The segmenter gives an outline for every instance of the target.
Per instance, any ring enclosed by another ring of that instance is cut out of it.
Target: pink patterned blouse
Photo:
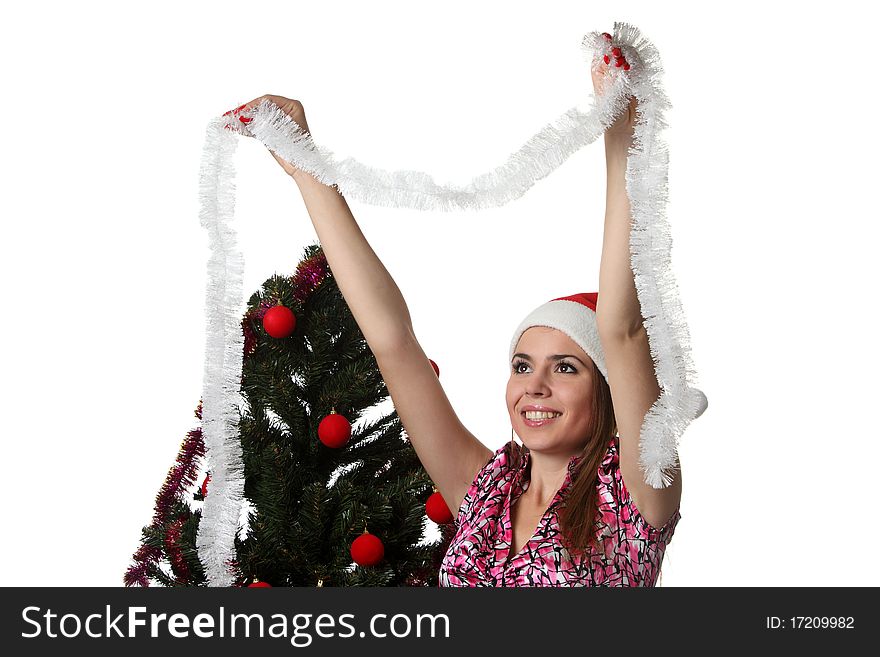
[[[528,586],[654,586],[659,573],[664,553],[680,517],[678,509],[660,530],[648,524],[639,513],[624,484],[619,467],[619,439],[616,435],[610,442],[598,472],[599,513],[595,527],[604,555],[594,550],[567,563],[568,554],[559,539],[558,509],[565,504],[565,493],[571,484],[575,466],[582,457],[574,456],[570,459],[566,478],[538,524],[536,532],[519,553],[508,561],[512,538],[511,505],[528,487],[529,450],[517,444],[522,456],[520,469],[512,468],[510,462],[511,442],[498,449],[476,476],[461,505],[455,523],[457,531],[450,544],[440,569],[439,587],[499,586],[507,587]]]

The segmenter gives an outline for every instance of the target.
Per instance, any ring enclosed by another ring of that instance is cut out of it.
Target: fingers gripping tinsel
[[[209,263],[208,332],[205,374],[204,409],[209,466],[216,474],[199,528],[198,547],[213,586],[230,580],[225,564],[233,555],[233,541],[243,488],[241,453],[231,412],[240,401],[241,337],[237,328],[237,311],[241,298],[241,258],[234,250],[234,232],[227,226],[233,215],[232,157],[236,133],[257,139],[282,158],[328,185],[335,185],[341,194],[373,205],[447,211],[498,207],[522,196],[534,184],[551,173],[579,149],[595,141],[628,108],[630,95],[639,102],[626,174],[626,187],[632,208],[631,264],[661,395],[647,413],[640,433],[640,462],[647,483],[658,489],[669,485],[678,456],[677,440],[687,426],[707,409],[707,398],[695,385],[696,375],[690,355],[689,334],[670,264],[671,236],[666,214],[669,151],[660,136],[670,104],[660,84],[662,69],[658,50],[631,25],[617,21],[613,34],[594,32],[585,35],[580,46],[592,69],[614,58],[602,95],[594,95],[586,112],[574,106],[536,134],[502,164],[462,185],[440,185],[426,172],[407,170],[390,171],[369,166],[351,158],[338,160],[276,106],[265,98],[259,106],[214,119],[209,128],[202,174],[202,221],[211,236],[214,255]]]

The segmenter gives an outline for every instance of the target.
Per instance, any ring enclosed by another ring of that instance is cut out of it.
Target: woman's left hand
[[[605,132],[606,138],[619,139],[626,141],[630,141],[633,137],[636,118],[637,101],[635,97],[631,97],[627,110],[622,113],[614,123]],[[594,89],[596,96],[602,96],[605,86],[610,83],[610,71],[611,65],[606,63],[600,57],[597,68],[591,70]]]

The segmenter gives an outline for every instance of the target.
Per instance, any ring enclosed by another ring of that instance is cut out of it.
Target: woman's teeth
[[[537,420],[542,419],[548,419],[556,417],[562,414],[560,413],[546,412],[526,411],[524,414],[527,419]]]

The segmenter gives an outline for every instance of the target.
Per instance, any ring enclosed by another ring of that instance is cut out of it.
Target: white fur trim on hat
[[[520,324],[514,333],[510,348],[509,358],[512,360],[519,339],[526,330],[535,326],[545,326],[559,330],[564,333],[580,346],[595,363],[607,382],[607,373],[604,352],[599,338],[595,312],[582,303],[569,300],[553,300],[534,309]]]

